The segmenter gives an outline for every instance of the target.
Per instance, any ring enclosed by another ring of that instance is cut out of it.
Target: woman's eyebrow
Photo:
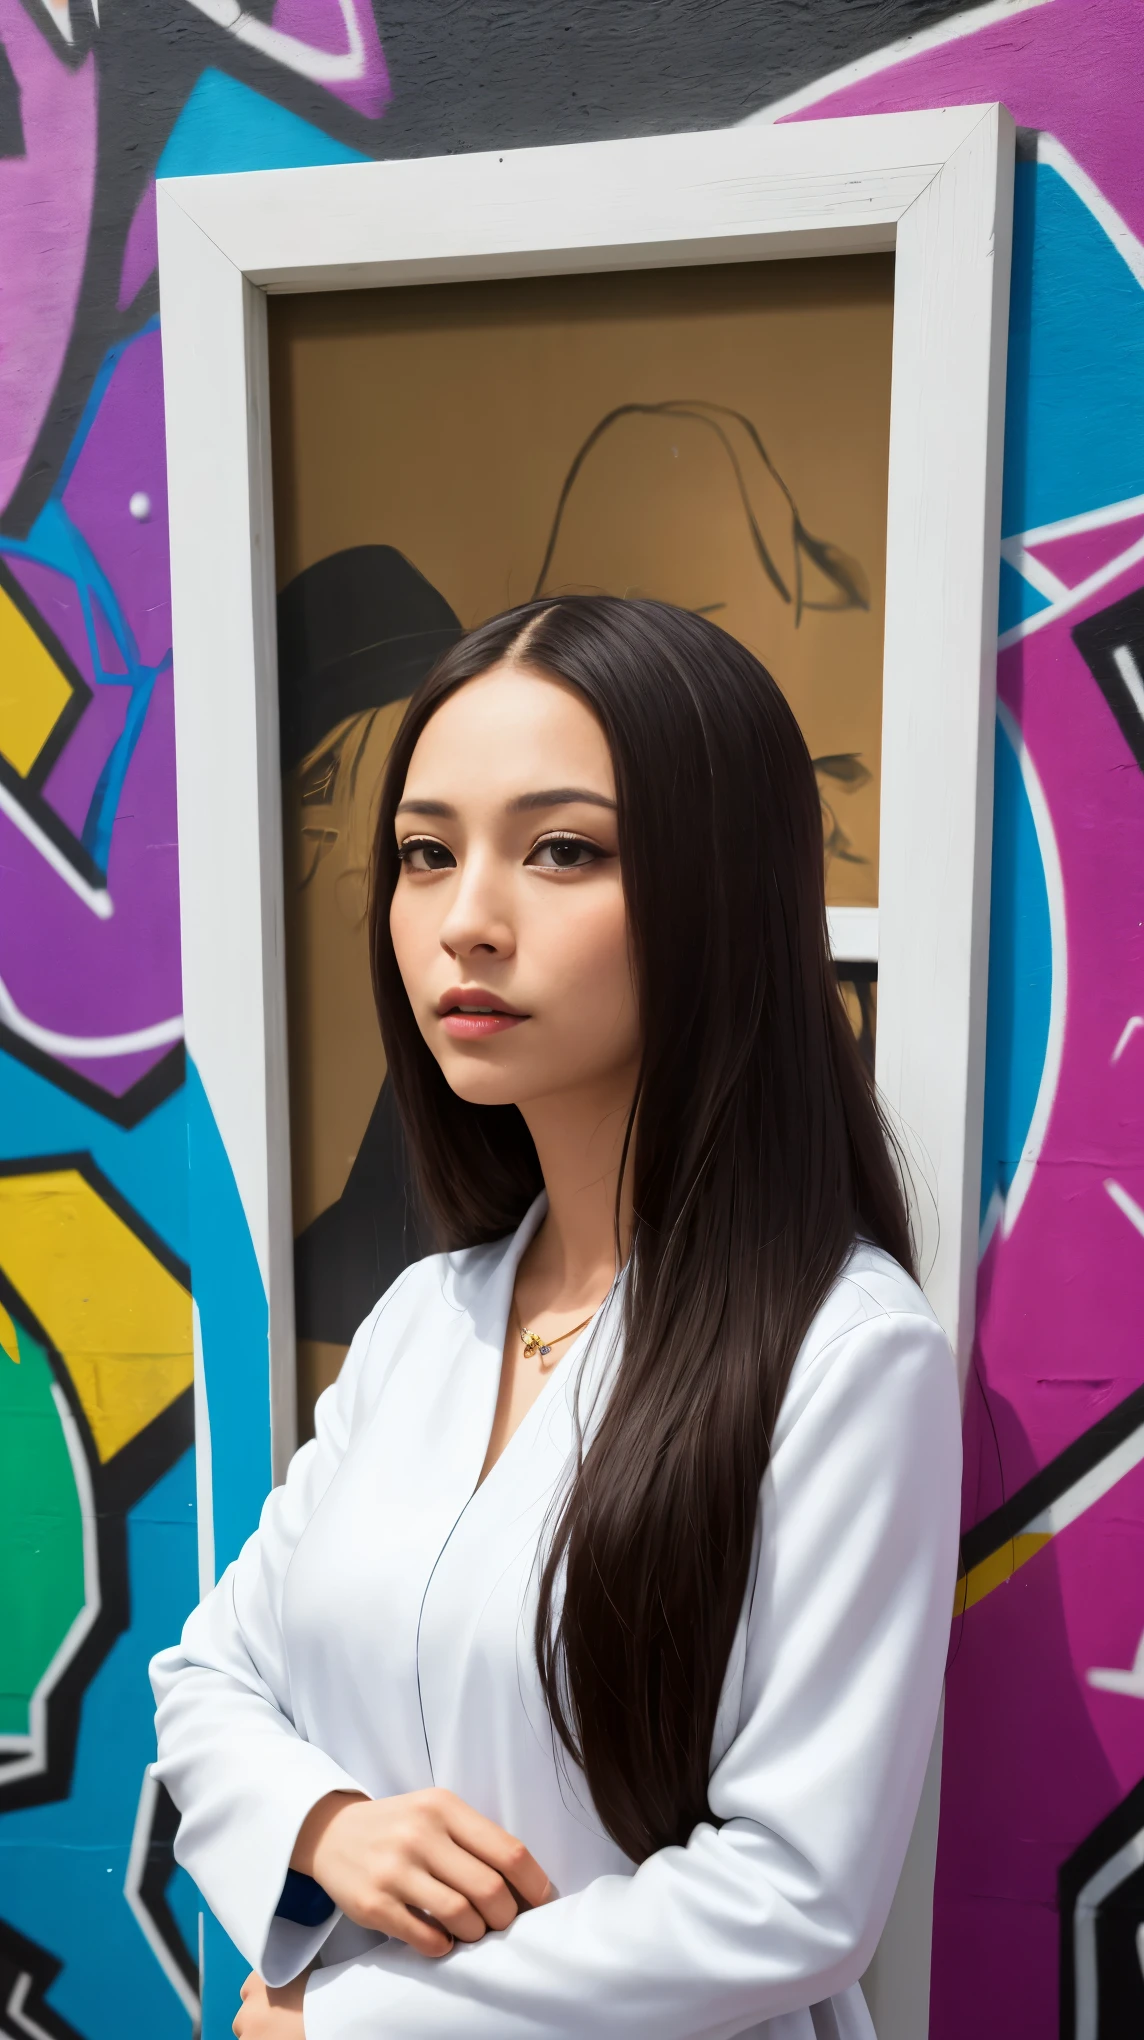
[[[562,787],[521,795],[507,803],[509,812],[524,812],[564,805],[581,803],[615,811],[616,801],[590,789],[571,787]]]
[[[511,813],[529,812],[564,805],[580,803],[615,811],[616,801],[590,789],[571,787],[563,787],[537,791],[521,795],[507,803],[507,811]],[[395,816],[410,814],[434,818],[455,819],[458,813],[454,806],[441,800],[425,799],[408,799],[401,802],[395,811]]]

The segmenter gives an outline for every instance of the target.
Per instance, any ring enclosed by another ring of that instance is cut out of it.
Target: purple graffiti
[[[67,349],[83,276],[96,169],[96,70],[93,56],[73,70],[58,61],[18,0],[0,0],[0,35],[19,88],[25,155],[0,161],[0,514],[7,504],[33,449]]]

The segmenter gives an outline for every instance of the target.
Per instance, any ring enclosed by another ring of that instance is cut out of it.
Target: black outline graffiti
[[[1116,662],[1115,653],[1121,648],[1131,655],[1139,673],[1144,677],[1144,591],[1135,592],[1074,627],[1071,636],[1106,700],[1141,770],[1144,771],[1144,712]]]
[[[17,160],[26,155],[26,143],[23,126],[19,88],[6,50],[0,43],[0,159]]]
[[[46,2002],[46,1994],[64,1967],[60,1959],[0,1918],[0,2034],[7,2040],[28,2040],[32,2031],[48,2036],[48,2040],[83,2040],[78,2031]],[[18,1996],[20,2001],[15,2012],[11,2009]]]
[[[1144,1982],[1135,1934],[1144,1924],[1144,1865],[1131,1866],[1095,1909],[1092,1928],[1096,1939],[1096,2024],[1085,2023],[1085,2031],[1099,2035],[1099,2040],[1136,2040],[1144,2026]],[[1124,1847],[1144,1834],[1144,1780],[1140,1781],[1062,1864],[1058,1874],[1058,1906],[1060,1921],[1060,2040],[1080,2040],[1080,2023],[1075,1962],[1076,1905],[1086,1884]]]
[[[0,1812],[65,1798],[70,1790],[83,1695],[115,1641],[130,1625],[126,1512],[173,1466],[194,1441],[193,1390],[190,1386],[106,1463],[101,1463],[71,1377],[57,1348],[0,1265],[0,1303],[44,1350],[83,1442],[95,1503],[100,1604],[95,1620],[47,1699],[47,1743],[45,1768],[37,1774],[6,1781],[0,1764]],[[190,1270],[110,1182],[89,1153],[81,1151],[0,1161],[0,1179],[72,1170],[79,1174],[189,1295]]]
[[[189,1948],[166,1895],[177,1868],[173,1845],[181,1817],[165,1786],[149,1774],[145,1777],[140,1812],[150,1801],[140,1873],[134,1878],[135,1842],[125,1890],[134,1911],[142,1912],[159,1945],[156,1955],[169,1980],[190,2013],[196,2032],[201,2024],[201,1980],[197,1955]]]
[[[1034,1520],[1102,1461],[1144,1423],[1144,1385],[1116,1404],[995,1509],[965,1533],[961,1542],[961,1566],[966,1575],[1014,1539]]]
[[[1024,1529],[1144,1424],[1144,1385],[1129,1394],[1088,1428],[1003,1502],[964,1534],[961,1543],[961,1569],[966,1576],[1016,1538]],[[1144,589],[1113,604],[1075,627],[1070,635],[1107,702],[1139,765],[1144,771],[1144,718],[1114,657],[1120,646],[1140,655],[1137,663],[1144,666]]]
[[[1,520],[3,532],[24,537],[44,504],[70,449],[76,424],[108,348],[135,334],[158,309],[158,280],[154,272],[124,312],[117,305],[120,274],[130,226],[181,111],[204,71],[217,69],[328,135],[368,156],[379,154],[384,122],[352,109],[336,96],[247,45],[183,0],[133,0],[132,6],[96,9],[71,1],[72,42],[60,37],[40,0],[22,0],[27,13],[60,61],[76,69],[95,53],[98,69],[96,178],[81,285],[59,378],[21,477]],[[268,18],[272,0],[246,0],[247,11]]]
[[[185,1050],[182,1041],[175,1045],[120,1096],[106,1091],[89,1078],[46,1053],[0,1022],[0,1048],[75,1100],[123,1129],[131,1130],[181,1087],[185,1078]]]
[[[22,775],[0,750],[0,783],[89,888],[106,891],[107,876],[44,797],[43,786],[92,697],[92,690],[67,652],[4,560],[0,557],[0,593],[7,597],[33,632],[70,686],[70,697],[27,775]]]

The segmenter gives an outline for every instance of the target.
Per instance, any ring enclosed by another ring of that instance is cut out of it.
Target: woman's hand
[[[304,2040],[303,2003],[308,1970],[282,1988],[269,1989],[261,1977],[254,1973],[248,1976],[241,1989],[241,2006],[232,2024],[232,2031],[238,2040]]]
[[[313,1877],[352,1921],[406,1942],[425,1956],[447,1954],[456,1939],[473,1943],[488,1931],[508,1926],[522,1906],[542,1905],[553,1895],[549,1880],[522,1843],[447,1790],[431,1789],[378,1800],[342,1793],[330,1793],[313,1808],[300,1829],[290,1866]]]

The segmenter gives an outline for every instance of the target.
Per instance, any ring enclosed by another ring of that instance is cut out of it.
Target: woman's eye
[[[604,853],[598,847],[583,839],[572,837],[553,837],[543,841],[534,848],[527,861],[531,865],[544,869],[565,871],[585,867],[598,861]]]
[[[410,870],[417,872],[435,872],[452,868],[457,861],[446,845],[432,839],[408,839],[398,847],[399,860]]]

